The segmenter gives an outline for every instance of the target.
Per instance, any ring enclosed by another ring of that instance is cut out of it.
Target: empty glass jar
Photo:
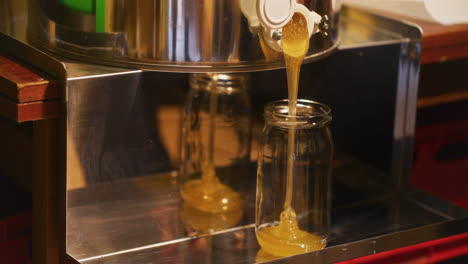
[[[251,132],[250,115],[250,100],[247,89],[248,75],[242,74],[202,73],[204,74],[191,74],[190,79],[191,88],[183,112],[181,150],[181,162],[179,176],[181,195],[184,201],[182,214],[186,223],[190,223],[193,228],[208,232],[228,227],[237,223],[242,215],[243,202],[242,185],[245,181],[247,165],[249,161]]]
[[[263,250],[274,256],[288,256],[321,249],[326,246],[329,226],[331,194],[331,165],[333,153],[333,142],[329,127],[331,120],[331,109],[325,105],[307,100],[297,100],[297,116],[289,116],[288,100],[274,102],[266,106],[264,115],[265,123],[259,149],[257,177],[256,222],[255,226],[257,239]]]

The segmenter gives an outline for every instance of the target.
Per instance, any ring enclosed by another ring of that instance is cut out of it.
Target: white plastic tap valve
[[[258,18],[257,11],[257,0],[240,0],[240,7],[241,11],[247,19],[249,24],[249,29],[251,33],[256,35],[260,32],[261,28],[262,27]]]
[[[296,0],[258,0],[257,5],[257,10],[258,18],[264,27],[270,29],[279,29],[285,26],[291,19],[294,14],[296,5],[297,5]]]
[[[257,0],[257,16],[262,26],[262,34],[264,39],[268,46],[277,51],[282,52],[281,39],[277,37],[281,35],[282,29],[292,18],[295,12],[301,13],[307,21],[307,26],[309,34],[309,37],[320,31],[318,25],[319,25],[322,19],[320,15],[310,10],[302,4],[298,4],[295,0]]]

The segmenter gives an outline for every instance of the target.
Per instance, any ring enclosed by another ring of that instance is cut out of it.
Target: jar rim
[[[325,126],[330,123],[332,118],[331,113],[331,108],[324,104],[315,101],[304,99],[298,99],[296,104],[297,108],[296,116],[289,115],[289,99],[284,99],[268,103],[265,107],[264,117],[267,122],[281,126],[293,126],[298,128],[303,127],[316,127]]]

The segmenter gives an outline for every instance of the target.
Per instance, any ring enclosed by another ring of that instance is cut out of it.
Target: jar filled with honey
[[[327,245],[330,215],[331,191],[331,165],[334,148],[329,126],[331,119],[331,109],[325,105],[312,101],[298,99],[294,115],[289,114],[288,100],[277,101],[267,105],[264,112],[265,124],[258,154],[256,213],[256,234],[257,240],[264,251],[274,256],[288,256],[323,249]]]
[[[182,214],[185,222],[189,223],[191,227],[206,232],[215,231],[235,225],[242,217],[244,194],[242,193],[248,166],[250,153],[251,125],[250,119],[251,111],[250,99],[248,93],[249,74],[202,73],[190,75],[190,83],[191,87],[183,110],[182,123],[181,154],[181,163],[179,173],[180,192],[184,202]]]

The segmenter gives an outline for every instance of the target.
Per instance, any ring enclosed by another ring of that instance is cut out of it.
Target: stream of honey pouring
[[[257,239],[263,250],[274,256],[288,256],[316,250],[324,248],[325,244],[321,237],[315,235],[300,229],[295,212],[291,205],[293,190],[294,161],[295,139],[295,131],[294,127],[290,127],[288,131],[288,154],[286,184],[286,190],[284,208],[280,215],[279,224],[275,226],[271,226],[263,228],[257,231]],[[295,117],[298,93],[298,88],[299,76],[301,65],[309,47],[309,37],[307,25],[305,18],[301,14],[296,13],[288,24],[284,27],[282,32],[284,36],[282,44],[287,73],[288,84],[289,116]]]

